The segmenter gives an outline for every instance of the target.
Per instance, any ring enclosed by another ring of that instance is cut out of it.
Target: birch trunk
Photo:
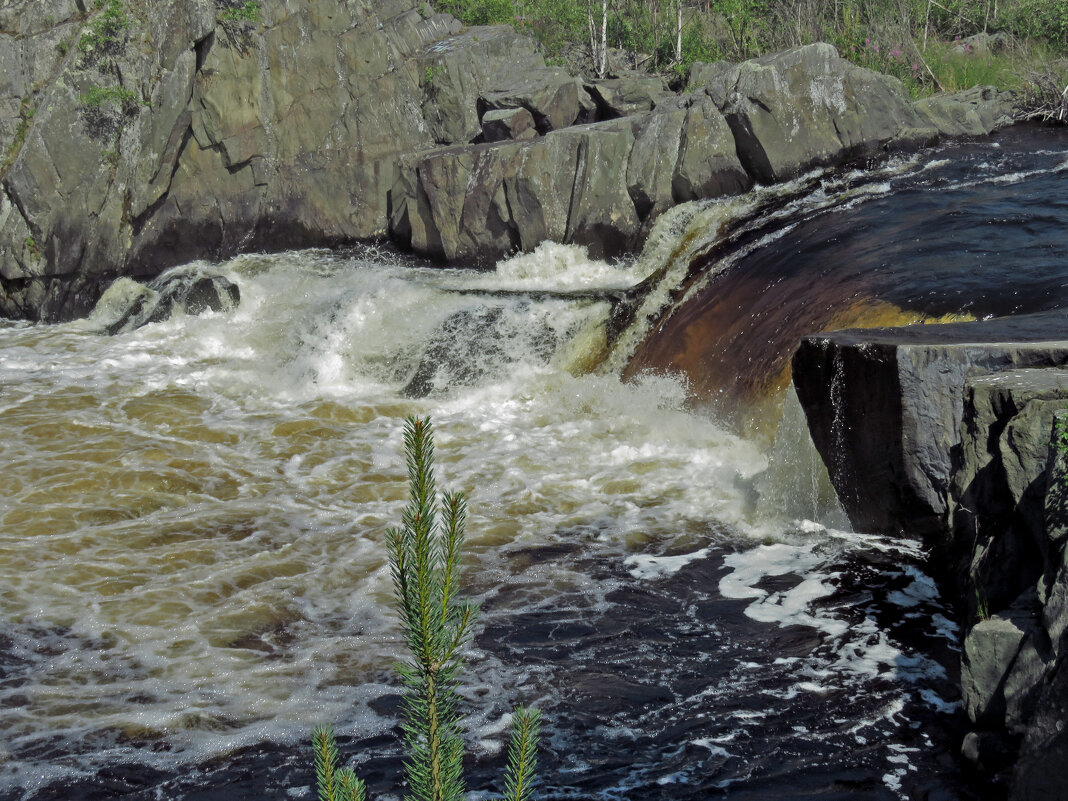
[[[602,17],[599,35],[595,21],[593,0],[587,0],[588,22],[590,37],[590,51],[594,72],[598,78],[604,78],[607,72],[607,30],[608,0],[602,0]]]
[[[600,50],[600,61],[598,67],[598,76],[602,78],[607,74],[607,30],[608,8],[608,0],[602,0],[602,13]]]
[[[676,0],[676,34],[675,61],[680,64],[682,60],[682,37],[683,19],[682,0]]]

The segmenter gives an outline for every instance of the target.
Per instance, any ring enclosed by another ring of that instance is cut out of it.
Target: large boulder
[[[673,95],[666,88],[664,80],[658,76],[631,70],[618,70],[615,77],[592,81],[586,84],[586,88],[596,105],[601,119],[611,119],[650,111],[660,102]]]
[[[234,309],[240,302],[240,291],[237,285],[224,276],[206,273],[197,268],[179,267],[168,271],[147,285],[140,284],[125,276],[113,282],[103,294],[90,315],[90,321],[98,325],[108,334],[126,333],[148,324],[165,321],[179,314],[197,316],[209,311],[224,312]]]
[[[1052,312],[972,323],[910,326],[906,328],[838,331],[803,338],[793,359],[794,384],[807,416],[814,443],[827,464],[832,481],[853,525],[861,531],[941,537],[949,528],[951,467],[960,454],[965,382],[970,378],[1013,367],[1042,367],[1068,364],[1068,312]]]
[[[576,78],[570,76],[560,68],[545,67],[511,72],[498,76],[480,96],[477,105],[484,124],[486,112],[513,109],[525,109],[531,114],[537,131],[543,134],[570,126],[576,122],[588,102],[585,90]]]
[[[842,59],[832,45],[819,43],[748,61],[734,67],[722,80],[725,90],[721,106],[737,140],[739,155],[748,171],[762,181],[772,182],[791,178],[808,169],[873,155],[898,136],[903,129],[920,127],[921,122],[898,80],[857,66]]]
[[[735,154],[733,138],[721,114],[707,98],[689,97],[647,114],[564,129],[527,142],[506,142],[431,150],[401,159],[399,177],[390,196],[392,234],[412,250],[448,261],[488,262],[514,250],[529,250],[545,239],[587,245],[594,257],[611,256],[636,247],[652,219],[676,202],[740,192],[751,183]]]
[[[528,139],[535,137],[537,132],[532,114],[525,108],[508,108],[487,111],[482,117],[482,136],[484,141],[489,142]]]
[[[477,26],[463,29],[435,43],[418,56],[414,62],[423,91],[423,115],[434,144],[445,145],[471,143],[481,134],[481,114],[490,109],[524,107],[544,118],[551,114],[555,124],[560,127],[573,121],[577,111],[577,84],[560,71],[547,69],[543,57],[538,53],[532,40],[517,33],[510,26]],[[574,113],[564,122],[569,109]]]
[[[979,86],[962,92],[922,99],[916,102],[915,107],[924,124],[947,136],[981,136],[1012,123],[1014,115],[1013,95],[990,86]]]

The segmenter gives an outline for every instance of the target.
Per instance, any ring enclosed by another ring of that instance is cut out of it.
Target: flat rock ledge
[[[262,0],[255,20],[227,19],[230,0],[163,0],[150,13],[133,3],[123,4],[129,25],[105,42],[83,44],[97,13],[69,0],[43,6],[33,0],[10,0],[0,13],[0,316],[58,321],[87,313],[108,283],[120,275],[144,279],[197,258],[221,259],[242,251],[335,245],[389,237],[425,256],[453,262],[488,262],[546,239],[587,244],[597,256],[638,248],[656,216],[675,203],[745,191],[754,181],[782,181],[814,167],[841,164],[934,142],[941,136],[983,135],[1013,119],[1010,99],[989,89],[912,104],[896,80],[847,63],[830,45],[818,44],[738,64],[697,65],[685,92],[674,93],[657,77],[623,71],[606,81],[586,81],[546,64],[531,40],[502,25],[465,28],[454,18],[411,0]]]
[[[923,535],[962,616],[962,699],[973,728],[962,744],[962,753],[984,771],[1009,775],[1012,801],[1068,798],[1068,788],[1057,771],[1068,754],[1068,517],[1068,459],[1056,445],[1058,426],[1068,425],[1068,312],[1061,311],[974,323],[833,332],[804,339],[793,359],[794,381],[815,442],[854,526],[859,530]]]

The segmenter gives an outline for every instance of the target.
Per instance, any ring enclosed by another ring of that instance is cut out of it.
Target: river
[[[1064,133],[1017,128],[987,142],[948,146],[851,171],[818,173],[738,198],[680,207],[662,218],[642,256],[614,264],[589,260],[580,248],[549,244],[483,272],[437,269],[379,247],[244,256],[179,269],[226,276],[242,290],[239,308],[106,335],[107,314],[57,326],[0,323],[0,442],[6,470],[0,524],[0,799],[312,799],[309,731],[316,723],[334,723],[344,753],[380,798],[399,797],[394,661],[401,653],[382,536],[398,520],[406,489],[400,433],[405,415],[431,415],[435,426],[440,484],[470,496],[465,591],[483,606],[465,687],[474,799],[490,798],[500,772],[508,711],[517,703],[535,704],[545,715],[542,799],[822,799],[972,798],[977,791],[953,754],[961,735],[954,612],[940,598],[920,543],[854,534],[833,499],[783,372],[797,337],[830,326],[986,317],[1068,304],[1067,138]]]

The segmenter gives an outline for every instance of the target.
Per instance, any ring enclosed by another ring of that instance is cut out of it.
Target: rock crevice
[[[85,313],[108,279],[121,275],[148,278],[195,258],[220,259],[243,249],[325,246],[389,236],[426,256],[457,262],[487,262],[546,240],[587,244],[597,256],[637,249],[656,217],[675,203],[742,192],[755,181],[780,181],[815,167],[870,157],[895,147],[948,135],[984,133],[1007,121],[1005,100],[988,91],[914,106],[895,80],[845,62],[829,45],[817,44],[739,64],[697,65],[683,94],[670,92],[659,77],[625,71],[607,80],[586,82],[546,63],[530,39],[505,26],[462,27],[456,19],[409,0],[262,0],[256,20],[227,20],[214,0],[168,0],[152,13],[120,2],[128,26],[110,40],[83,49],[81,36],[94,20],[68,1],[50,9],[51,20],[30,0],[17,0],[3,9],[6,33],[0,39],[0,136],[9,162],[0,176],[0,315],[58,320]]]
[[[974,323],[834,332],[804,339],[793,359],[794,381],[815,442],[855,528],[893,534],[922,533],[963,621],[961,676],[963,705],[973,728],[963,742],[963,754],[984,770],[1011,774],[1012,800],[1066,798],[1064,785],[1048,780],[1068,751],[1063,712],[1068,706],[1068,552],[1068,449],[1058,446],[1060,426],[1068,424],[1068,313],[1061,311]]]

